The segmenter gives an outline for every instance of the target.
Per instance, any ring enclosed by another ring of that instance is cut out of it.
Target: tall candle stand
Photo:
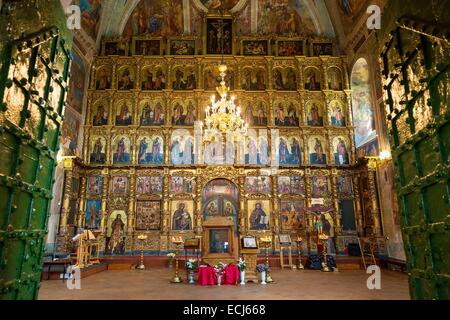
[[[299,236],[296,240],[297,248],[298,260],[297,269],[302,270],[304,269],[304,265],[302,263],[301,258],[301,254],[302,244],[301,246],[303,239],[300,237]]]
[[[179,263],[177,250],[179,245],[183,243],[183,240],[179,237],[174,237],[173,236],[172,241],[176,247],[175,251],[174,249],[175,255],[174,257],[175,261],[175,273],[172,279],[171,278],[171,283],[182,283],[182,280],[180,276],[179,275]]]
[[[265,251],[266,263],[268,270],[270,266],[269,263],[269,248],[271,244],[271,238],[269,237],[264,237],[260,240],[264,243],[265,247]],[[271,276],[269,271],[267,271],[266,274],[266,283],[273,283],[274,281],[272,277]]]
[[[136,269],[143,270],[145,269],[144,260],[144,248],[145,240],[147,239],[147,235],[143,234],[139,234],[137,238],[140,240],[141,244],[140,261],[139,265],[136,268]]]
[[[321,271],[326,272],[330,272],[330,269],[328,268],[327,261],[327,249],[326,242],[328,238],[328,236],[327,235],[322,233],[321,235],[320,233],[318,237],[322,244],[323,249],[322,252],[323,258],[322,267]]]

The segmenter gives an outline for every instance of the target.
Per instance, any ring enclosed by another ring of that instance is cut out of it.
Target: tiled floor
[[[59,280],[43,281],[39,295],[39,300],[52,299],[58,300],[63,299],[104,299],[108,300],[121,299],[151,299],[162,300],[166,299],[189,300],[200,300],[229,299],[233,300],[248,299],[262,299],[285,300],[289,299],[302,300],[329,299],[385,299],[389,300],[404,299],[409,299],[407,276],[398,272],[382,270],[381,290],[368,290],[366,284],[368,276],[363,270],[353,271],[341,271],[337,273],[324,273],[312,270],[293,271],[289,270],[275,270],[271,273],[276,283],[264,285],[249,283],[243,286],[202,287],[197,285],[189,285],[183,277],[184,283],[180,284],[173,284],[169,282],[173,274],[173,270],[168,268],[153,268],[145,271],[133,270],[116,270],[106,271],[81,279],[81,290],[68,290],[66,284]]]

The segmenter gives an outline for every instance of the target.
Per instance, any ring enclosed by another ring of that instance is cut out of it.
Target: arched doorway
[[[235,227],[234,229],[237,234],[238,227],[239,196],[239,189],[232,181],[222,178],[218,178],[209,181],[204,187],[202,191],[202,216],[204,221],[208,220],[209,217],[232,217],[234,222]]]

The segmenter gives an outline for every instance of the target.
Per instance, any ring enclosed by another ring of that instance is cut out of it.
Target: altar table
[[[215,272],[214,267],[210,266],[203,266],[198,268],[198,284],[203,286],[210,285],[217,285],[217,276]],[[221,284],[226,285],[237,285],[239,278],[239,268],[235,265],[230,265],[225,267],[224,274],[223,273]]]

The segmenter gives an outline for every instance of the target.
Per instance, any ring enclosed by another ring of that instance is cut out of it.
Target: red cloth
[[[215,272],[214,267],[209,266],[205,266],[203,267],[199,267],[198,270],[198,284],[203,286],[210,285],[217,285],[217,277]]]
[[[225,268],[224,276],[223,277],[222,284],[227,285],[227,284],[232,285],[236,285],[238,282],[240,276],[239,269],[237,265],[227,265]]]

